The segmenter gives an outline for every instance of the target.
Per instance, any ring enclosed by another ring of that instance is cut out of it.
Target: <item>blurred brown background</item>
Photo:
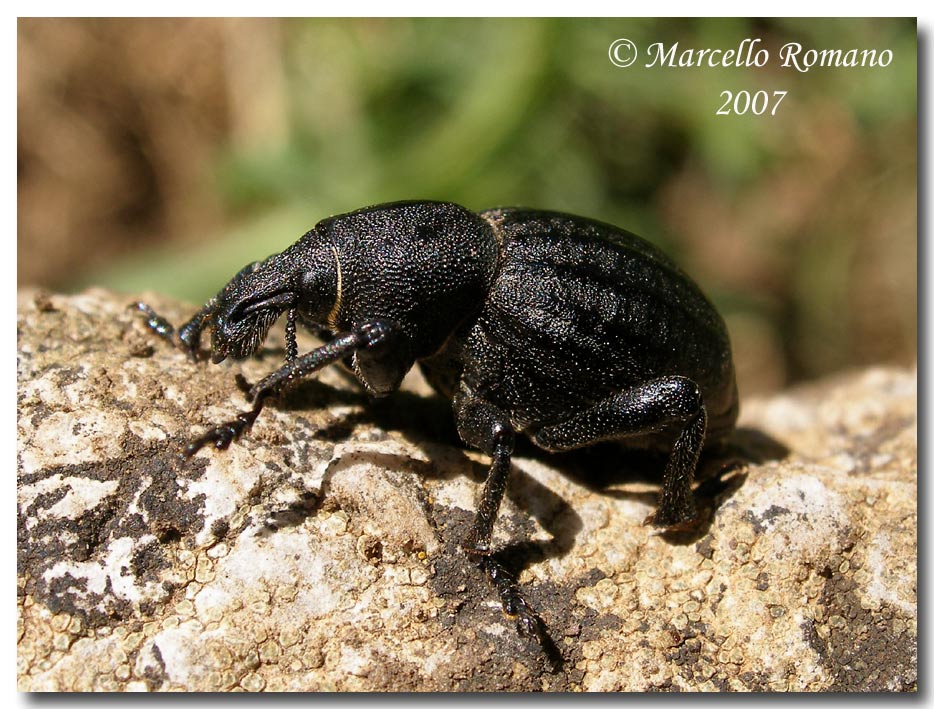
[[[917,34],[914,20],[631,20],[335,19],[325,20],[20,19],[18,25],[18,283],[68,291],[94,283],[132,292],[158,290],[199,303],[218,290],[241,265],[283,248],[324,216],[383,201],[418,198],[452,200],[474,209],[513,204],[557,209],[610,221],[657,242],[695,276],[725,315],[733,337],[741,388],[746,395],[866,363],[915,361],[917,344]],[[730,49],[746,37],[759,37],[773,58],[763,69],[718,68],[644,69],[645,50],[651,42]],[[779,67],[778,49],[791,40],[813,48],[891,49],[895,58],[887,68],[814,68],[804,74]],[[789,91],[775,116],[716,116],[722,90]],[[628,37],[644,51],[637,65],[621,70],[608,62],[607,47],[616,37]]]

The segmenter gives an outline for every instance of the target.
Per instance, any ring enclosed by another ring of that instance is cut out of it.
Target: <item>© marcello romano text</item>
[[[682,48],[677,41],[671,44],[659,42],[650,44],[646,49],[647,59],[645,68],[660,67],[678,68],[695,67],[763,67],[772,60],[771,51],[762,45],[762,39],[742,39],[738,46],[726,49],[718,48]],[[870,48],[807,48],[797,42],[788,42],[777,51],[777,59],[780,66],[804,73],[815,67],[851,68],[856,67],[886,67],[894,60],[893,50]]]

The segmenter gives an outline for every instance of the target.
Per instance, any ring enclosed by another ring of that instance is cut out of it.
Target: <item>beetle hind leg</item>
[[[707,417],[705,408],[701,407],[683,428],[674,445],[664,473],[662,489],[657,509],[644,520],[644,524],[666,529],[676,529],[688,526],[697,516],[695,501],[691,487],[699,458],[704,442]]]
[[[697,516],[693,493],[691,489],[698,460],[704,444],[707,420],[706,411],[699,388],[692,380],[678,376],[666,376],[632,388],[598,402],[588,409],[562,422],[540,428],[531,437],[534,443],[547,450],[556,451],[570,450],[603,441],[647,436],[669,430],[678,432],[664,472],[657,510],[645,520],[646,524],[668,529],[688,526]]]

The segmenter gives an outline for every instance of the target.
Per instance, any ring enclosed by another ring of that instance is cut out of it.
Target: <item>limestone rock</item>
[[[18,679],[22,690],[915,690],[917,677],[917,537],[916,372],[880,368],[851,373],[767,399],[745,401],[736,448],[749,463],[700,483],[699,503],[706,520],[692,535],[658,535],[640,524],[655,504],[657,464],[605,446],[555,457],[521,445],[497,528],[497,541],[548,626],[559,660],[518,636],[484,579],[459,550],[486,468],[486,458],[459,446],[447,403],[433,397],[414,374],[398,396],[372,403],[337,369],[329,368],[262,413],[252,431],[226,451],[204,450],[185,462],[178,453],[190,437],[246,407],[233,375],[256,381],[282,361],[282,341],[273,337],[258,359],[214,365],[192,361],[146,331],[124,297],[93,289],[75,297],[21,292],[18,321]],[[189,309],[154,296],[148,301],[177,323]]]

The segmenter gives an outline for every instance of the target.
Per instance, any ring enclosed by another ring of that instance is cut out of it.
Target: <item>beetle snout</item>
[[[216,342],[212,340],[212,348],[211,363],[217,364],[223,361],[227,358],[227,354],[226,350],[218,349]]]
[[[283,312],[293,307],[295,300],[294,293],[282,292],[259,300],[241,301],[219,309],[212,323],[212,362],[219,363],[229,356],[239,360],[253,355],[265,340],[269,329]]]
[[[216,318],[212,330],[212,362],[219,363],[229,356],[235,359],[244,359],[255,353],[265,339],[269,329],[281,312],[272,310],[258,310],[241,319],[236,319],[220,317]]]

